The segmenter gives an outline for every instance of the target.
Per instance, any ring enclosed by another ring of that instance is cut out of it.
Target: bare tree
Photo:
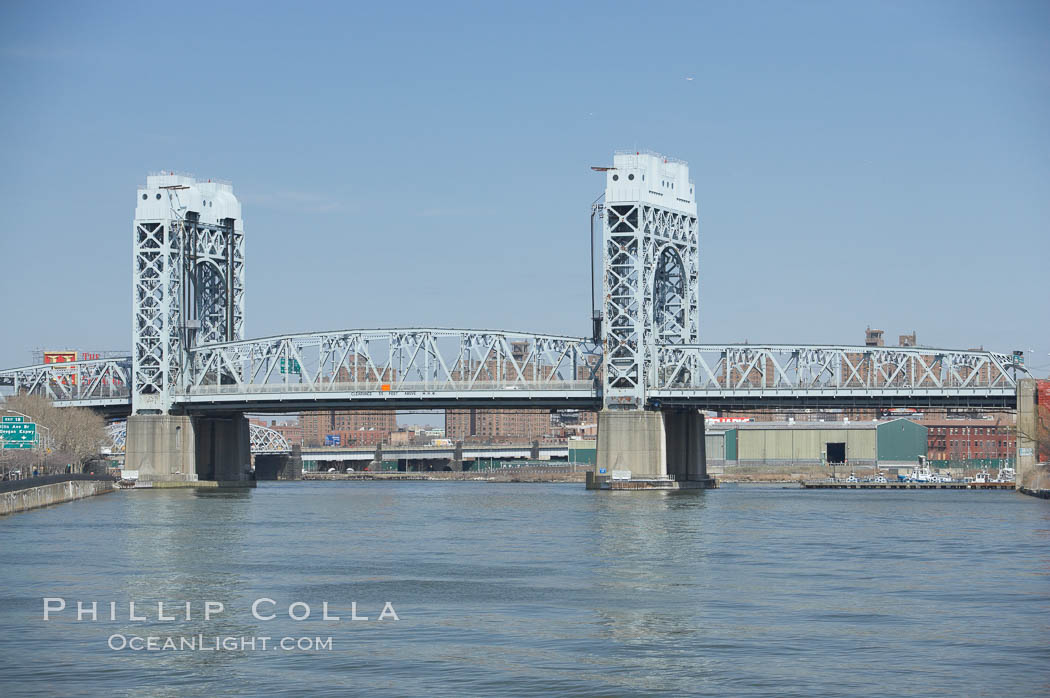
[[[43,452],[10,454],[7,459],[20,464],[25,461],[24,467],[38,467],[38,462],[46,472],[64,468],[69,465],[79,472],[81,466],[90,459],[98,456],[106,438],[105,421],[89,408],[57,407],[45,397],[33,395],[19,394],[7,398],[2,404],[3,408],[26,415],[38,424],[40,438],[44,447]]]

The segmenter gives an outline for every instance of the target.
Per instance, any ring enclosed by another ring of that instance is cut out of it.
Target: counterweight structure
[[[200,182],[189,176],[170,174],[148,175],[146,186],[138,190],[134,229],[134,277],[132,339],[132,411],[136,414],[168,414],[172,406],[174,392],[187,376],[189,351],[196,345],[244,339],[245,282],[243,225],[240,205],[228,183]]]
[[[656,345],[697,343],[699,335],[699,239],[695,194],[686,163],[651,153],[619,152],[614,155],[614,166],[607,171],[603,227],[604,405],[609,408],[640,409],[645,405],[647,387],[655,378]]]

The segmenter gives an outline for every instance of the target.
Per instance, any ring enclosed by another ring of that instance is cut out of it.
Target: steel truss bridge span
[[[571,408],[594,407],[601,356],[599,347],[583,338],[491,330],[411,328],[401,329],[343,330],[329,332],[296,334],[200,346],[189,350],[190,379],[176,390],[174,401],[189,410],[242,409],[247,402],[253,411],[332,407],[349,404],[380,409],[398,407],[518,407]]]
[[[387,409],[480,407],[503,408],[597,408],[601,403],[600,377],[601,348],[582,338],[499,331],[495,330],[412,329],[354,330],[286,335],[191,348],[187,368],[173,398],[176,407],[187,412],[242,411],[290,411],[316,409]],[[1013,408],[1017,379],[1028,374],[1005,353],[920,348],[812,345],[664,344],[654,347],[655,358],[647,386],[648,406],[742,409],[820,407],[938,407]],[[0,389],[44,395],[61,405],[91,407],[116,415],[130,413],[130,357],[32,366],[0,371]]]
[[[124,357],[57,363],[41,364],[12,369],[0,370],[0,391],[11,393],[26,393],[43,396],[60,405],[67,406],[89,407],[116,414],[130,414],[130,396],[131,356]]]
[[[742,409],[800,407],[936,407],[1014,408],[1017,379],[1028,374],[1009,355],[981,350],[963,351],[916,347],[881,347],[826,345],[724,345],[680,344],[656,346],[655,375],[648,392],[650,405],[683,406],[718,409]]]

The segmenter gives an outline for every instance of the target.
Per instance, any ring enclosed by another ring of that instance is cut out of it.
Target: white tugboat
[[[996,478],[991,482],[1014,484],[1016,477],[1016,472],[1014,468],[1007,466],[1003,466],[998,472]]]

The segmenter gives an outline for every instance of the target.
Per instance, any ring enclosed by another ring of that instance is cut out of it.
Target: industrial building
[[[839,463],[852,466],[889,466],[914,465],[920,455],[927,455],[927,428],[906,418],[879,422],[757,422],[735,425],[722,431],[711,429],[706,438],[708,466],[761,466],[818,465]]]

